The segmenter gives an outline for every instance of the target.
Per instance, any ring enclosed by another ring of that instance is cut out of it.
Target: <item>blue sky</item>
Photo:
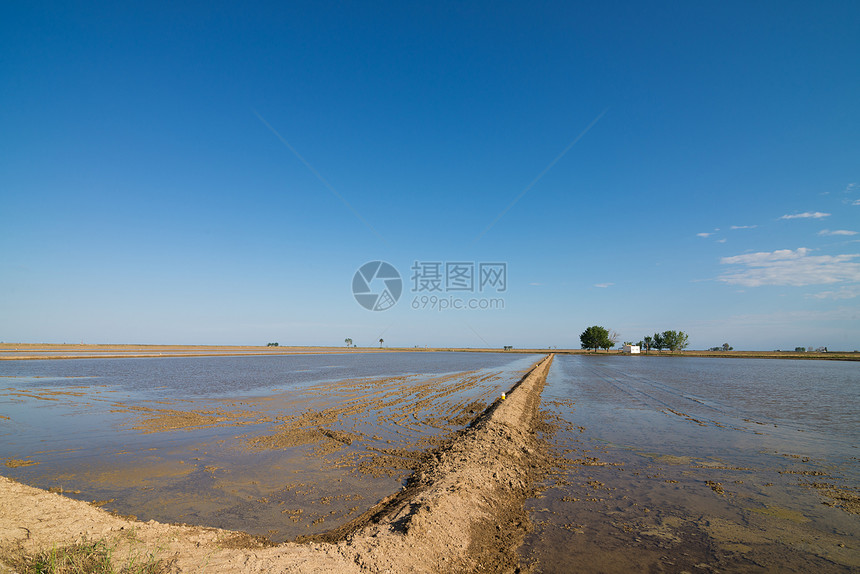
[[[312,2],[246,4],[3,2],[0,16],[0,341],[37,342],[339,345],[347,336],[363,347],[384,338],[389,346],[579,346],[579,333],[592,323],[606,326],[630,341],[667,328],[687,331],[693,349],[721,345],[763,350],[809,345],[851,350],[860,348],[860,8],[857,2],[489,3]],[[507,264],[505,292],[415,292],[410,269],[415,262]],[[353,274],[374,259],[390,262],[402,275],[403,293],[394,308],[368,312],[351,295]],[[444,311],[412,308],[429,296],[503,300],[504,309]]]

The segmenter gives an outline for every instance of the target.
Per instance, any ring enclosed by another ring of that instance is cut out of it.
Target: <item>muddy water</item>
[[[543,408],[555,431],[546,433],[559,458],[557,471],[546,481],[542,495],[528,503],[534,528],[520,552],[523,561],[539,572],[680,572],[733,571],[756,572],[846,572],[860,569],[860,376],[860,369],[852,363],[698,358],[557,356],[543,392]]]
[[[118,513],[141,518],[236,529],[282,541],[327,530],[348,521],[401,487],[421,452],[460,429],[519,378],[540,356],[475,353],[396,353],[366,355],[11,361],[0,362],[0,472],[21,482],[91,502]]]

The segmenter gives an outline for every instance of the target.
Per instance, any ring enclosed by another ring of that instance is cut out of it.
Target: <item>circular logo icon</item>
[[[402,280],[400,274],[391,264],[381,261],[372,261],[361,266],[355,273],[352,283],[352,292],[357,302],[363,307],[372,311],[384,311],[394,306],[402,294]]]

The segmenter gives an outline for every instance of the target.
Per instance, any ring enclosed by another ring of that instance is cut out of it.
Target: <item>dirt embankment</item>
[[[0,548],[6,551],[28,551],[90,539],[104,538],[116,546],[116,554],[154,552],[171,562],[174,572],[416,572],[514,571],[517,567],[517,549],[529,526],[523,505],[537,477],[548,462],[535,435],[541,392],[552,358],[551,354],[535,366],[503,399],[499,399],[448,444],[427,453],[406,487],[346,526],[300,543],[265,546],[240,533],[208,528],[137,522],[114,516],[90,505],[0,478]]]

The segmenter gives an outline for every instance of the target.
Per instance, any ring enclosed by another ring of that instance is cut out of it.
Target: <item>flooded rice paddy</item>
[[[452,353],[394,353],[366,355],[19,361],[0,362],[0,461],[4,461],[3,474],[29,484],[95,503],[117,513],[161,521],[213,526],[263,535],[277,542],[317,533],[343,524],[401,487],[422,452],[465,426],[503,391],[509,389],[540,356]]]
[[[540,572],[736,572],[850,572],[860,568],[860,374],[857,363],[708,358],[556,356],[542,396],[547,419],[556,429],[546,433],[559,457],[558,468],[545,484],[543,493],[529,502],[534,529],[521,550],[522,561]]]
[[[541,356],[485,353],[390,353],[374,354],[25,361],[0,361],[0,473],[25,483],[94,503],[115,512],[140,518],[237,529],[282,542],[341,526],[402,486],[421,454],[463,427],[520,378]],[[772,572],[848,572],[860,569],[860,370],[856,362],[558,355],[553,362],[542,397],[544,421],[540,433],[555,455],[554,469],[527,505],[533,527],[520,551],[521,564],[538,572]]]

